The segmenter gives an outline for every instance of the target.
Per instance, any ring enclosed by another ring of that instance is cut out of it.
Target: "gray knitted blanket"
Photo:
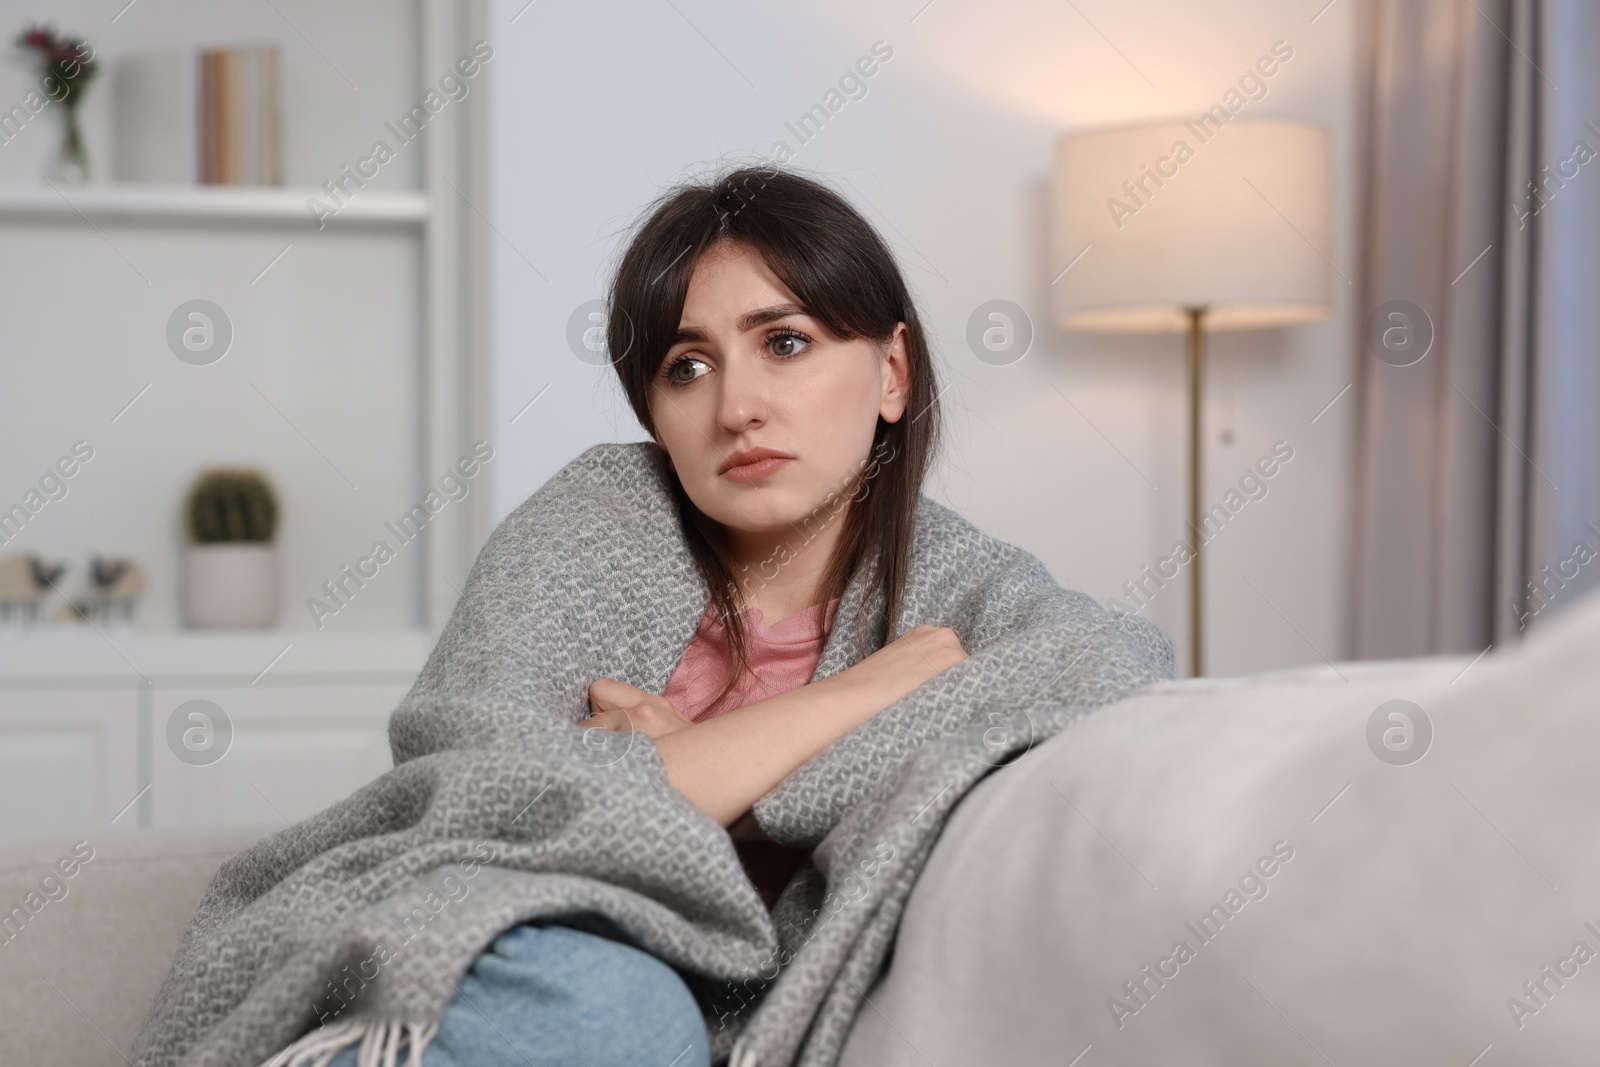
[[[360,1040],[366,1063],[417,1063],[464,971],[500,931],[525,920],[555,917],[630,941],[679,969],[702,1007],[715,1063],[746,1067],[833,1064],[864,992],[884,962],[901,907],[952,805],[981,777],[1091,709],[1172,674],[1172,647],[1157,627],[1058,586],[1035,556],[985,535],[946,507],[920,499],[904,609],[894,632],[922,623],[953,627],[970,655],[812,758],[754,805],[755,818],[774,841],[817,848],[768,914],[722,826],[673,789],[649,737],[581,727],[591,681],[609,676],[659,694],[693,635],[709,597],[682,537],[659,448],[641,443],[597,445],[566,466],[500,524],[484,546],[435,649],[389,723],[394,768],[337,804],[236,854],[215,873],[136,1038],[132,1061],[137,1067],[307,1065]],[[883,597],[857,574],[843,596],[815,676],[825,678],[861,660]]]

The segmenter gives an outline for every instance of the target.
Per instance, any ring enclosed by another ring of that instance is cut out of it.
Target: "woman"
[[[889,641],[911,548],[912,516],[938,433],[937,393],[927,341],[893,256],[869,224],[840,197],[816,182],[790,175],[741,169],[711,184],[682,187],[659,203],[620,261],[611,294],[613,363],[637,418],[668,457],[685,537],[713,595],[700,627],[661,696],[603,677],[589,687],[592,729],[644,732],[654,740],[673,786],[730,830],[746,869],[769,908],[809,851],[767,843],[749,812],[753,803],[809,758],[965,655],[951,629],[921,625]],[[520,924],[501,935],[470,969],[422,1057],[425,1067],[652,1063],[706,1067],[710,1057],[701,1011],[678,972],[596,922]],[[835,676],[809,684],[845,584],[858,567],[872,564],[887,598],[875,654]],[[353,1046],[332,1060],[333,1067],[357,1067]]]
[[[135,1041],[134,1060],[155,1067],[191,1062],[268,1062],[272,1067],[496,1065],[704,1064],[731,1054],[780,1062],[811,1036],[836,1048],[844,1016],[811,1021],[845,955],[860,974],[881,963],[894,918],[951,806],[991,769],[1096,707],[1171,673],[1172,647],[1157,628],[1060,587],[1032,554],[991,537],[919,492],[935,446],[938,393],[923,331],[893,257],[869,224],[836,194],[805,178],[746,170],[671,193],[649,216],[621,258],[611,296],[614,367],[650,441],[592,446],[503,519],[481,550],[443,633],[388,725],[394,767],[346,799],[231,856],[208,885]]]

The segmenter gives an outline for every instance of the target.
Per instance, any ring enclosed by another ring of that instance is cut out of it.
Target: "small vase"
[[[222,542],[189,546],[185,563],[185,609],[189,624],[196,627],[251,628],[272,626],[277,622],[281,603],[281,587],[279,559],[275,544],[255,542]]]
[[[49,177],[64,184],[79,185],[87,183],[89,176],[88,161],[75,107],[63,105],[64,125],[62,141],[50,167]]]

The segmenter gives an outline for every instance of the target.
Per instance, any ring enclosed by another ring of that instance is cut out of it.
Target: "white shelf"
[[[471,202],[486,204],[481,113],[489,98],[482,83],[404,149],[404,156],[353,192],[320,232],[307,200],[331,203],[321,181],[377,132],[375,116],[399,114],[427,91],[424,72],[448,69],[489,32],[482,4],[435,0],[400,5],[361,0],[339,5],[341,22],[367,33],[346,69],[365,71],[359,96],[273,13],[178,0],[122,45],[200,47],[221,40],[280,40],[288,78],[282,99],[287,186],[228,186],[112,181],[116,130],[85,112],[85,132],[102,180],[76,186],[40,177],[54,137],[44,128],[0,152],[0,254],[9,268],[0,359],[18,353],[0,372],[0,508],[7,507],[92,420],[102,427],[91,439],[110,467],[93,487],[78,489],[37,549],[78,561],[103,549],[146,562],[149,583],[139,614],[155,633],[108,626],[104,634],[17,635],[0,620],[0,688],[39,677],[156,678],[219,666],[248,685],[291,640],[295,645],[254,687],[267,686],[283,672],[313,675],[342,669],[344,650],[287,634],[263,639],[158,632],[181,617],[181,576],[168,527],[191,468],[205,462],[250,461],[271,470],[295,514],[298,550],[284,558],[284,588],[310,590],[385,518],[404,512],[480,438],[490,438],[486,354],[488,225]],[[493,520],[486,487],[434,519],[411,561],[327,629],[442,626]],[[238,356],[204,373],[176,366],[165,354],[164,325],[181,302],[202,296],[236,316]],[[362,659],[362,673],[415,673],[426,642]],[[69,358],[62,348],[61,323],[75,324]],[[12,364],[31,367],[15,383]]]
[[[313,197],[329,202],[323,191],[309,188],[133,185],[95,185],[72,187],[45,184],[35,187],[0,188],[0,220],[158,221],[162,220],[300,223],[309,227],[315,224],[306,202]],[[325,218],[329,228],[353,223],[421,225],[427,221],[430,209],[428,195],[414,191],[382,191],[359,189],[336,214]]]

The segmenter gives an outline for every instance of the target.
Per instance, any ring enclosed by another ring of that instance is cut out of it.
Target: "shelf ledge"
[[[306,205],[310,197],[329,202],[323,191],[311,188],[224,186],[102,185],[58,187],[47,184],[36,187],[0,188],[0,219],[20,220],[153,221],[159,220],[298,223],[314,229],[317,225]],[[421,225],[427,221],[430,209],[428,195],[415,191],[358,190],[338,212],[325,218],[330,229],[352,223]]]

